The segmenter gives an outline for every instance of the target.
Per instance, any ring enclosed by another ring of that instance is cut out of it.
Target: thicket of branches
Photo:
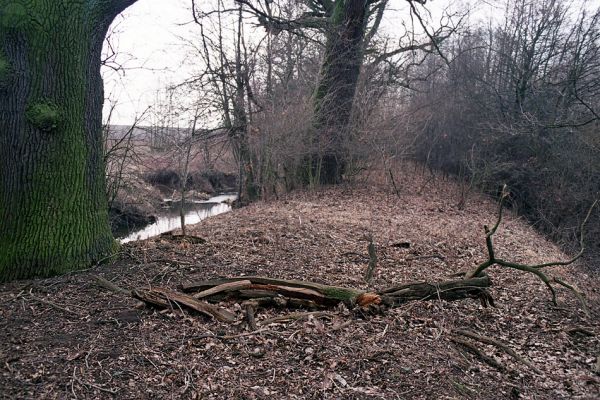
[[[419,85],[410,102],[410,108],[418,115],[410,131],[417,136],[415,151],[416,158],[431,167],[459,176],[470,184],[493,194],[505,183],[511,187],[512,205],[543,229],[567,243],[576,243],[576,232],[587,207],[599,196],[600,184],[600,9],[592,9],[591,4],[548,0],[539,1],[511,0],[505,5],[503,19],[488,26],[474,26],[447,42],[443,49],[450,62],[447,66],[442,58],[432,59],[424,68],[431,72],[427,81]],[[595,251],[600,250],[600,218],[594,218],[589,228]]]

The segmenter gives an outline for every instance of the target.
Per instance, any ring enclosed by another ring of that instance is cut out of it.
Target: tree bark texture
[[[87,267],[111,254],[116,246],[109,227],[105,190],[101,124],[103,97],[103,85],[100,73],[101,50],[106,31],[115,16],[136,0],[78,0],[0,0],[0,281],[51,275]]]
[[[336,184],[341,182],[345,167],[345,142],[348,136],[347,130],[363,58],[362,49],[362,43],[365,33],[368,0],[337,0],[330,18],[329,30],[327,36],[325,54],[321,67],[319,82],[314,97],[314,124],[317,135],[314,145],[318,148],[317,154],[312,156],[311,164],[311,176],[318,178],[319,183],[328,184]]]

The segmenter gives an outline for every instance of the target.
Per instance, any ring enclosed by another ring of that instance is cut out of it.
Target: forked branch
[[[585,250],[585,227],[594,209],[598,203],[598,200],[594,201],[587,213],[581,225],[580,232],[580,250],[573,258],[563,261],[554,261],[533,265],[521,264],[504,260],[496,257],[493,242],[493,237],[501,223],[503,214],[504,202],[509,193],[505,184],[499,201],[498,217],[496,223],[490,230],[487,224],[484,228],[486,235],[486,244],[488,255],[488,259],[482,263],[475,269],[465,275],[465,279],[470,279],[481,276],[487,268],[496,265],[531,273],[537,276],[546,286],[550,292],[552,297],[552,301],[556,306],[556,292],[551,283],[556,283],[572,291],[576,297],[580,300],[587,314],[587,307],[583,296],[574,286],[555,277],[549,278],[541,269],[552,266],[564,266],[572,264],[582,256]]]

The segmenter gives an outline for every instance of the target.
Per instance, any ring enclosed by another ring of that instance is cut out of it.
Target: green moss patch
[[[61,114],[60,109],[54,102],[44,101],[31,105],[26,112],[26,117],[31,124],[40,130],[48,132],[57,128],[61,120]]]

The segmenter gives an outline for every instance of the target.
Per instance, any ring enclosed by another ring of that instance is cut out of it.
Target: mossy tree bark
[[[52,275],[86,267],[110,254],[115,248],[108,221],[101,139],[101,116],[103,100],[103,88],[100,73],[100,59],[103,40],[110,24],[117,15],[137,0],[0,0],[0,281]]]
[[[335,184],[340,183],[346,166],[344,144],[347,134],[347,129],[351,114],[354,97],[363,59],[362,44],[365,35],[369,4],[369,0],[337,0],[333,5],[328,28],[325,55],[321,67],[320,77],[314,98],[314,124],[317,135],[315,139],[318,152],[312,156],[310,171],[312,177],[320,183],[327,184]]]

